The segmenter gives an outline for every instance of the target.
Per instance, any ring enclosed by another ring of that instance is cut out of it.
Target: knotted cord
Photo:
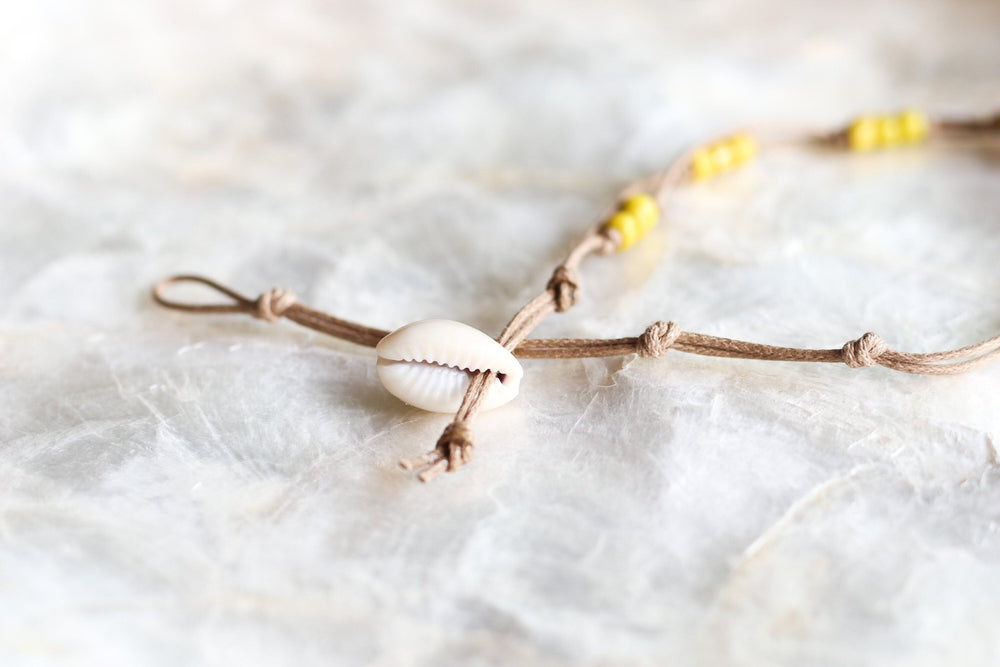
[[[611,339],[527,339],[528,334],[549,314],[566,312],[576,303],[580,286],[579,265],[590,255],[611,253],[624,242],[618,231],[606,224],[608,213],[581,240],[554,270],[544,290],[518,310],[496,340],[518,358],[539,359],[605,357],[635,354],[645,358],[659,358],[669,350],[708,356],[775,361],[842,363],[851,368],[879,366],[901,372],[930,375],[950,375],[973,370],[1000,359],[1000,335],[947,352],[909,353],[892,350],[878,335],[870,331],[838,348],[822,349],[780,347],[684,331],[675,322],[654,322],[639,336]],[[298,303],[291,291],[271,289],[252,300],[210,279],[195,275],[176,275],[155,284],[152,294],[155,301],[168,308],[193,313],[244,313],[271,323],[285,317],[305,327],[363,346],[373,347],[389,332],[337,318]],[[419,479],[429,481],[444,471],[453,471],[472,460],[474,445],[470,424],[480,408],[495,372],[471,371],[469,385],[454,419],[444,430],[434,448],[418,456],[399,462],[404,469],[422,468]],[[671,192],[690,174],[693,151],[688,151],[666,169],[635,182],[620,193],[619,202],[636,193],[649,193],[662,208]],[[952,140],[979,139],[1000,133],[1000,114],[982,119],[937,121],[928,128],[930,136]],[[188,304],[169,299],[163,294],[170,285],[187,282],[202,284],[230,298],[232,302],[219,304]],[[810,133],[797,141],[806,145],[845,145],[854,138],[845,130],[833,133]]]

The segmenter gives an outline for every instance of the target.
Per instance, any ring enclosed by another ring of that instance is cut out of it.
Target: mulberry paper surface
[[[282,323],[171,313],[151,305],[148,287],[170,272],[200,272],[248,293],[283,285],[319,309],[384,329],[429,316],[457,319],[496,334],[620,187],[708,135],[751,123],[836,125],[857,112],[913,105],[941,113],[981,113],[1000,106],[1000,8],[994,3],[507,2],[343,3],[211,0],[197,2],[0,3],[0,453],[0,663],[7,665],[398,665],[484,664],[995,665],[1000,658],[1000,471],[997,460],[999,366],[956,377],[910,377],[883,370],[708,359],[675,353],[651,360],[528,361],[519,399],[475,422],[476,460],[460,473],[420,486],[394,462],[430,447],[449,418],[408,409],[377,385],[372,352]],[[919,149],[861,156],[771,152],[743,171],[681,192],[657,232],[630,253],[587,261],[580,305],[543,323],[537,336],[632,336],[656,319],[674,319],[685,329],[785,345],[833,347],[872,329],[898,350],[927,351],[962,346],[1000,330],[998,152]]]

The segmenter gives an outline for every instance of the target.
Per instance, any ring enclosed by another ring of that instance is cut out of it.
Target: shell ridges
[[[507,403],[517,395],[523,370],[514,356],[486,334],[465,324],[448,320],[423,320],[406,325],[387,335],[375,346],[378,357],[376,369],[380,379],[388,391],[407,403],[433,412],[450,412],[458,409],[469,383],[469,371],[492,371],[502,375],[503,380],[495,379],[484,400],[483,409],[491,409]]]

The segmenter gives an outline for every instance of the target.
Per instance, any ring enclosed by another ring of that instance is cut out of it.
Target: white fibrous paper
[[[55,3],[0,3],[0,654],[2,665],[717,665],[994,665],[1000,662],[1000,365],[953,377],[912,376],[875,368],[716,359],[670,351],[661,359],[526,360],[518,398],[474,420],[475,459],[425,486],[396,463],[431,448],[450,418],[407,407],[378,384],[374,352],[282,321],[170,312],[151,303],[151,284],[172,273],[202,273],[251,296],[281,286],[322,312],[387,330],[424,317],[459,320],[495,336],[628,182],[662,166],[697,142],[738,127],[835,128],[862,111],[889,113],[911,105],[937,114],[980,115],[996,110],[1000,15],[995,3],[719,3],[345,2]],[[533,336],[601,338],[639,335],[651,322],[673,320],[685,330],[785,346],[835,348],[872,330],[898,351],[953,349],[1000,333],[1000,160],[987,148],[913,148],[864,154],[766,147],[751,165],[676,193],[651,236],[627,252],[585,261],[577,307],[548,318]],[[177,289],[176,298],[213,299],[205,292]]]

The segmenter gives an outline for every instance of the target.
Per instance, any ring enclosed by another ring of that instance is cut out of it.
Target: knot
[[[579,286],[576,270],[561,264],[553,273],[547,285],[547,289],[552,292],[555,302],[555,307],[557,312],[564,312],[573,306],[576,301],[576,291]]]
[[[675,344],[682,331],[676,323],[658,321],[648,327],[637,340],[636,351],[639,356],[645,358],[653,358],[660,357]]]
[[[278,288],[273,288],[266,292],[262,293],[254,303],[252,313],[253,316],[270,322],[274,322],[278,320],[287,309],[296,303],[296,297],[291,291]]]
[[[474,445],[471,431],[464,420],[455,420],[445,428],[438,440],[436,448],[448,463],[447,469],[450,473],[465,464],[471,462],[474,449]]]
[[[452,472],[471,461],[474,448],[471,431],[464,421],[457,419],[446,427],[438,440],[434,449],[412,458],[399,460],[399,466],[405,470],[412,470],[418,468],[424,468],[417,476],[423,482],[429,482],[445,471]]]
[[[842,357],[845,364],[852,368],[857,368],[877,365],[879,357],[889,349],[884,342],[876,333],[868,332],[857,339],[846,343],[842,349]]]

